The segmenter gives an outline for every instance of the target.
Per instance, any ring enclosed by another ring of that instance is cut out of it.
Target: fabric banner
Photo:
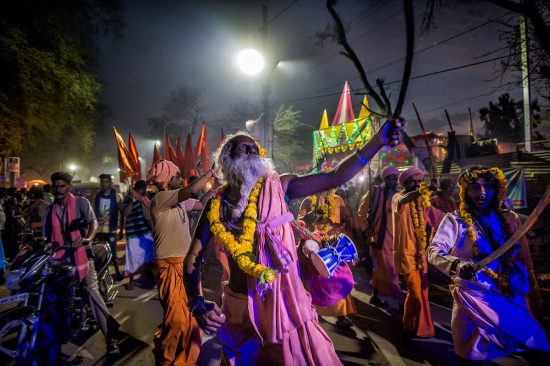
[[[130,152],[123,139],[114,126],[113,125],[113,129],[117,144],[118,155],[118,159],[120,174],[119,178],[122,183],[129,177],[134,177],[139,173],[136,169],[131,152]]]
[[[136,173],[132,178],[132,182],[134,183],[138,180],[142,180],[141,165],[139,157],[139,153],[133,137],[131,133],[129,133],[129,142],[128,147],[131,157],[133,161],[134,169]]]
[[[507,200],[511,201],[514,209],[523,208],[527,208],[527,201],[526,182],[523,168],[510,168],[508,169],[503,169],[503,172],[506,178],[508,183],[507,196]]]

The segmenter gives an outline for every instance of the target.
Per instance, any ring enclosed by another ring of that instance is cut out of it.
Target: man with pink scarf
[[[294,238],[290,224],[294,217],[288,210],[287,202],[294,198],[303,197],[341,185],[358,173],[382,146],[400,141],[404,121],[397,119],[386,123],[370,141],[330,171],[304,176],[286,175],[280,176],[274,171],[271,160],[260,156],[261,149],[254,139],[245,133],[238,133],[228,137],[218,150],[217,157],[218,177],[223,179],[226,183],[215,196],[220,206],[219,212],[211,213],[212,201],[208,204],[195,232],[191,248],[185,259],[185,283],[189,301],[189,308],[201,328],[208,333],[214,333],[220,329],[224,363],[234,365],[340,365],[331,341],[318,323],[318,317],[311,302],[311,297],[300,280]],[[260,178],[266,179],[260,186],[257,201],[257,220],[252,251],[244,254],[253,259],[260,265],[276,270],[276,277],[269,282],[241,270],[239,257],[229,259],[230,279],[223,291],[222,307],[203,298],[200,291],[200,270],[207,246],[213,236],[208,216],[219,216],[227,235],[233,235],[236,241],[243,233],[243,224],[250,213],[250,199]]]
[[[543,328],[532,314],[542,315],[540,294],[534,274],[528,243],[524,236],[504,255],[487,265],[484,270],[475,273],[473,265],[502,245],[521,224],[516,213],[501,208],[506,194],[506,180],[499,168],[486,169],[479,167],[473,167],[463,172],[459,178],[460,196],[459,210],[447,214],[441,223],[428,249],[428,262],[453,279],[450,288],[454,300],[451,327],[455,353],[463,360],[489,360],[505,356],[514,352],[533,350],[550,351],[550,347]],[[539,360],[529,360],[542,365],[544,359],[548,360],[548,354],[543,355],[532,352]]]
[[[86,289],[90,298],[89,303],[97,323],[106,340],[106,347],[109,355],[117,355],[119,351],[114,335],[119,328],[119,324],[111,315],[99,291],[97,275],[92,259],[87,257],[86,251],[82,245],[93,241],[98,226],[96,218],[89,201],[83,197],[77,197],[70,193],[71,188],[72,176],[65,172],[56,172],[51,175],[52,186],[54,201],[46,211],[43,233],[50,243],[64,244],[69,243],[73,249],[73,258],[75,262],[79,279],[86,282]],[[68,228],[71,222],[79,217],[87,220],[88,224],[87,231],[79,231],[69,232]]]

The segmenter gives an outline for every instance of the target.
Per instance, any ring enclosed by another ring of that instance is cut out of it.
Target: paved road
[[[381,309],[369,304],[371,290],[365,269],[357,266],[354,270],[356,285],[353,295],[358,306],[358,313],[352,317],[354,325],[351,329],[342,330],[335,326],[335,318],[321,318],[321,324],[333,341],[337,352],[344,365],[457,365],[450,333],[450,296],[445,287],[432,285],[430,294],[432,314],[436,325],[436,337],[428,339],[407,339],[402,336],[399,314],[394,309],[390,299],[386,299],[392,307]],[[152,338],[157,324],[161,321],[162,313],[156,288],[143,276],[144,286],[129,291],[124,288],[126,280],[116,285],[120,292],[111,310],[116,319],[121,323],[121,356],[115,360],[108,360],[104,357],[105,351],[104,340],[100,332],[96,330],[82,336],[63,346],[64,357],[68,365],[153,365],[154,361],[151,351],[153,347]],[[220,271],[213,259],[208,261],[205,273],[205,297],[215,300],[219,299],[219,285]],[[199,365],[219,365],[220,355],[220,347],[217,337],[204,337]],[[526,361],[517,355],[497,360],[493,365],[527,365]],[[0,289],[0,295],[5,296],[6,292],[5,287]],[[10,364],[7,360],[0,358],[0,364]]]

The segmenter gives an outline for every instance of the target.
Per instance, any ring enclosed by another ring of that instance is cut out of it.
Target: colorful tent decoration
[[[354,118],[354,114],[351,108],[351,101],[349,89],[346,81],[337,109],[337,112],[330,127],[327,123],[327,114],[325,109],[322,117],[319,130],[313,131],[313,161],[315,165],[320,159],[327,158],[338,161],[343,156],[360,147],[372,138],[373,130],[373,117],[365,106],[368,106],[368,100],[364,95],[363,104],[358,118]],[[343,121],[349,115],[350,119]]]
[[[129,178],[133,178],[139,174],[138,165],[134,160],[133,156],[126,145],[121,135],[117,131],[115,126],[113,126],[114,133],[117,144],[117,151],[119,167],[119,176],[120,182],[125,182]]]
[[[341,94],[337,109],[332,122],[331,126],[342,124],[355,119],[355,118],[352,106],[351,96],[347,80],[344,85],[344,88]]]
[[[320,125],[319,130],[327,129],[329,128],[328,121],[328,116],[327,111],[325,108],[324,110]]]
[[[208,170],[211,166],[209,154],[208,137],[206,128],[206,124],[203,120],[199,138],[196,147],[195,153],[195,157],[197,160],[196,167],[200,174]]]

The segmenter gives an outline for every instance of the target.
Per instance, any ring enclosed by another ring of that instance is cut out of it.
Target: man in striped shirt
[[[140,180],[135,183],[133,191],[132,188],[124,201],[124,209],[123,226],[125,230],[127,240],[126,247],[125,272],[129,278],[129,282],[126,286],[126,290],[133,290],[133,285],[134,275],[143,265],[152,264],[154,260],[153,240],[150,223],[150,217],[149,208],[150,202],[146,193],[146,181]]]

